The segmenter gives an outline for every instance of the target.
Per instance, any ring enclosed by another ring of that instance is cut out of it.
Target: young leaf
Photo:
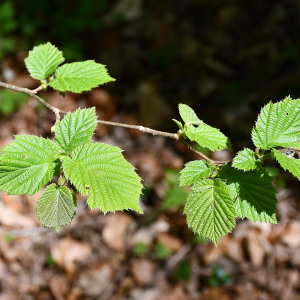
[[[65,186],[61,186],[54,184],[50,184],[44,191],[40,197],[38,201],[36,210],[39,221],[42,226],[49,228],[54,228],[58,231],[62,226],[70,224],[76,212],[76,207],[72,192]]]
[[[25,60],[25,65],[29,72],[32,77],[38,80],[44,80],[53,73],[56,69],[64,60],[62,52],[58,50],[55,46],[49,42],[47,43],[33,48],[33,50],[29,52],[29,56]]]
[[[270,102],[262,109],[255,126],[252,131],[252,139],[256,147],[263,149],[269,149],[276,146],[287,147],[300,147],[300,99],[294,100],[287,96],[283,101],[278,102],[274,104]]]
[[[195,233],[202,235],[210,239],[217,246],[220,238],[230,232],[235,226],[235,219],[236,215],[235,208],[229,189],[225,182],[224,182],[219,179],[214,180],[206,179],[199,182],[193,186],[192,191],[188,197],[184,212],[187,216],[187,225],[192,228]]]
[[[95,108],[90,108],[88,109],[79,109],[72,113],[68,113],[63,119],[63,120],[56,123],[55,128],[55,139],[58,144],[68,153],[69,153],[78,146],[86,143],[91,141],[91,138],[95,129],[97,125],[97,117],[95,112]]]
[[[28,135],[17,135],[15,141],[5,146],[2,151],[0,167],[0,190],[5,191],[10,195],[15,195],[26,194],[33,195],[44,186],[47,182],[53,178],[59,170],[59,164],[56,160],[62,150],[57,143],[50,140],[39,137]]]
[[[98,207],[102,211],[106,213],[109,211],[115,212],[117,210],[134,210],[143,213],[139,206],[139,198],[142,189],[141,178],[135,173],[134,168],[130,163],[126,161],[122,155],[120,148],[101,143],[88,143],[77,147],[71,154],[71,158],[66,156],[63,160],[63,169],[66,178],[71,181],[79,192],[85,196],[89,195],[87,202],[91,209]]]
[[[196,127],[192,125],[189,126],[186,131],[185,131],[188,138],[192,141],[196,141],[200,146],[208,148],[212,151],[226,149],[231,149],[231,145],[229,139],[222,133],[221,133],[219,129],[212,127],[204,123],[201,123]]]
[[[209,177],[212,173],[212,169],[211,169],[206,161],[202,160],[195,160],[197,161],[193,161],[186,163],[185,168],[181,171],[180,178],[180,185],[182,186],[194,184],[202,179]]]
[[[257,162],[255,157],[255,153],[251,150],[247,148],[243,149],[245,150],[240,151],[234,159],[232,165],[233,167],[246,171],[252,170],[257,168]]]
[[[242,218],[246,217],[255,222],[265,222],[276,223],[275,215],[277,199],[276,198],[276,191],[272,183],[273,179],[270,175],[263,171],[262,169],[244,172],[245,171],[238,170],[226,164],[219,173],[220,178],[227,179],[233,199],[235,200],[236,208],[238,216]]]
[[[180,130],[183,130],[183,126],[181,122],[175,119],[172,119],[178,126]]]
[[[288,157],[279,151],[275,149],[272,149],[272,152],[274,156],[284,170],[288,170],[290,172],[296,177],[300,180],[300,160],[292,157]]]
[[[114,78],[110,77],[105,66],[101,64],[97,63],[92,60],[88,60],[88,61],[65,64],[58,68],[55,73],[55,78],[48,84],[53,88],[61,92],[69,91],[76,93],[80,93],[84,91],[88,91],[98,86],[115,80]]]
[[[200,120],[192,108],[191,108],[187,105],[183,104],[179,104],[179,112],[181,117],[185,123],[194,124],[194,125],[198,125],[204,122]]]

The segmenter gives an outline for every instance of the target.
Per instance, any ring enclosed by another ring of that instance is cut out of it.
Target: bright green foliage
[[[53,88],[62,92],[68,91],[76,93],[80,93],[84,91],[88,91],[98,86],[98,85],[107,83],[116,80],[110,77],[105,66],[101,64],[97,63],[92,60],[88,60],[88,61],[65,64],[58,68],[55,73],[55,78],[48,84]]]
[[[86,143],[90,142],[94,131],[97,125],[97,117],[95,112],[95,108],[91,108],[87,109],[79,109],[72,113],[67,114],[62,121],[57,122],[55,126],[55,139],[67,153],[69,153],[78,146]]]
[[[78,147],[71,153],[71,157],[65,157],[63,160],[63,169],[66,178],[71,181],[79,192],[85,196],[89,196],[87,200],[88,205],[92,209],[97,207],[106,214],[108,211],[125,210],[130,209],[143,213],[139,206],[139,198],[142,189],[141,178],[135,173],[134,168],[130,163],[126,161],[122,155],[120,148],[101,143],[88,143]]]
[[[212,174],[212,170],[206,161],[202,160],[195,160],[197,161],[193,161],[186,163],[185,168],[181,171],[180,180],[180,185],[182,186],[191,185],[203,179],[208,177]]]
[[[231,149],[231,145],[229,139],[222,133],[221,133],[219,129],[212,127],[206,124],[198,118],[194,111],[188,106],[184,104],[179,104],[179,111],[181,116],[185,123],[185,128],[184,132],[188,138],[192,141],[196,141],[200,146],[208,148],[212,151],[226,149]]]
[[[48,43],[34,47],[32,51],[29,52],[29,56],[25,59],[25,63],[27,68],[29,72],[32,77],[38,80],[43,80],[53,74],[56,69],[64,60],[62,52],[60,51],[54,46],[49,42]]]
[[[181,117],[185,123],[194,124],[194,125],[198,125],[202,123],[204,122],[200,120],[196,114],[193,109],[192,109],[187,105],[183,104],[179,104],[179,112]]]
[[[233,161],[232,166],[238,169],[240,169],[246,171],[252,170],[258,168],[257,163],[255,155],[255,153],[251,150],[247,148],[245,148],[245,149],[239,152],[236,156]]]
[[[271,102],[264,106],[259,115],[255,126],[252,131],[252,138],[256,147],[263,149],[269,149],[273,147],[300,147],[300,99],[294,100],[287,96],[283,101],[278,102],[274,104]]]
[[[300,160],[292,157],[288,157],[279,151],[275,149],[272,149],[272,152],[274,156],[284,170],[288,170],[290,172],[296,177],[300,180]]]
[[[33,195],[43,187],[48,181],[52,179],[56,172],[59,165],[56,160],[61,150],[58,144],[50,140],[39,137],[28,135],[17,135],[15,141],[7,145],[2,151],[0,167],[0,190],[5,191],[10,195],[15,195],[26,194]]]
[[[98,208],[104,212],[130,209],[142,213],[139,203],[142,188],[141,179],[131,164],[124,159],[120,148],[101,143],[92,143],[92,137],[97,124],[97,118],[94,108],[78,110],[65,116],[63,120],[57,122],[51,131],[55,133],[55,141],[29,135],[18,135],[15,140],[0,151],[0,190],[12,195],[25,194],[33,195],[55,176],[59,176],[58,185],[52,184],[45,189],[38,202],[37,212],[40,223],[44,226],[59,229],[63,226],[71,223],[76,211],[76,202],[75,189],[87,198],[87,203],[91,209]],[[289,171],[300,180],[300,160],[286,154],[300,149],[300,99],[294,100],[287,96],[282,102],[267,104],[262,110],[252,131],[252,139],[257,148],[255,152],[247,148],[239,152],[234,159],[231,166],[219,162],[193,161],[186,164],[180,175],[180,186],[192,185],[192,190],[188,197],[184,188],[180,188],[171,180],[173,176],[166,176],[169,187],[163,206],[166,209],[186,203],[184,211],[187,217],[187,223],[198,236],[210,239],[216,246],[220,238],[235,228],[235,217],[248,218],[254,221],[276,223],[275,213],[277,200],[275,196],[276,192],[272,183],[274,178],[261,166],[265,158],[274,157],[284,169]],[[40,80],[43,88],[51,87],[63,93],[67,91],[78,93],[89,90],[100,85],[114,80],[108,73],[105,66],[91,60],[66,64],[58,67],[64,60],[62,53],[50,43],[33,48],[25,62],[26,66],[33,78]],[[198,143],[197,147],[206,148],[212,151],[232,148],[229,140],[219,129],[209,126],[199,119],[193,109],[184,104],[179,104],[179,112],[185,124],[173,119],[179,127],[178,134],[179,141],[192,148],[187,139]],[[157,258],[165,258],[172,253],[165,245],[157,244],[155,251]],[[67,185],[73,186],[70,190]],[[275,147],[288,149],[275,149]]]
[[[245,172],[234,168],[226,164],[219,173],[220,178],[227,179],[231,193],[231,196],[235,203],[237,215],[242,218],[248,218],[253,221],[258,222],[265,222],[276,223],[275,215],[277,199],[275,198],[276,191],[272,183],[274,179],[262,169],[249,171]]]
[[[184,212],[187,217],[187,225],[192,228],[195,233],[202,235],[212,240],[215,245],[217,245],[220,238],[230,232],[235,226],[235,219],[236,215],[235,206],[230,194],[230,191],[226,183],[219,179],[214,180],[206,179],[199,182],[193,186],[192,191],[188,197]]]
[[[183,126],[181,122],[175,119],[172,119],[178,126],[180,130],[183,130]]]
[[[221,133],[219,129],[212,127],[204,123],[200,124],[196,127],[192,125],[191,125],[187,128],[186,133],[187,137],[192,141],[196,141],[200,146],[205,147],[211,150],[212,151],[226,149],[230,149],[231,147],[230,143],[227,137],[222,133]]]
[[[70,189],[65,186],[61,186],[54,184],[50,184],[44,191],[40,197],[38,201],[36,210],[40,224],[48,228],[54,228],[58,231],[62,226],[70,224],[76,212],[76,199],[72,193]]]

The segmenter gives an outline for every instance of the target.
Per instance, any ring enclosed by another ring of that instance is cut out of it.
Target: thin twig
[[[179,140],[179,138],[178,134],[171,133],[165,132],[160,131],[145,127],[141,126],[124,124],[122,123],[106,121],[102,120],[98,120],[97,122],[101,124],[104,124],[114,126],[122,127],[139,130],[139,131],[154,135],[157,135],[171,138],[177,140]]]
[[[36,93],[44,88],[41,86],[39,86],[39,87],[33,90],[30,91],[34,94],[38,94]]]
[[[60,109],[53,106],[35,94],[43,88],[41,87],[36,88],[38,89],[32,90],[25,88],[23,88],[9,84],[1,82],[0,81],[0,86],[11,90],[20,92],[28,95],[36,100],[45,106],[50,110],[55,113],[56,117],[56,119],[60,120],[60,113],[68,113],[65,111]]]
[[[101,124],[105,124],[108,125],[121,127],[139,130],[139,131],[154,135],[157,135],[171,138],[177,141],[178,141],[184,145],[189,149],[200,156],[201,157],[209,163],[212,164],[225,164],[229,162],[230,161],[215,161],[209,158],[201,152],[197,150],[190,144],[183,139],[178,136],[180,135],[177,134],[165,132],[154,130],[146,127],[134,125],[131,125],[115,122],[101,120],[96,121]]]
[[[200,156],[209,163],[212,164],[216,165],[219,164],[225,164],[229,162],[230,161],[215,161],[209,158],[201,152],[197,150],[190,144],[184,140],[182,139],[179,140],[179,141],[188,148],[192,151]]]
[[[103,124],[133,129],[150,134],[155,135],[171,138],[182,143],[184,145],[189,149],[197,154],[209,163],[212,164],[225,164],[230,161],[215,161],[211,159],[206,156],[201,152],[196,149],[190,144],[183,139],[176,133],[170,133],[156,130],[142,126],[132,125],[115,122],[106,121],[102,120],[98,120],[98,123]],[[60,121],[60,113],[66,114],[68,112],[53,106],[35,94],[39,91],[43,89],[41,86],[33,90],[16,86],[2,82],[0,82],[0,87],[6,88],[11,90],[20,92],[28,95],[36,100],[45,106],[50,110],[55,113],[56,117],[56,121]]]

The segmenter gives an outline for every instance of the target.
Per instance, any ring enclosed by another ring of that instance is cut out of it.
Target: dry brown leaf
[[[7,226],[11,228],[27,228],[36,226],[36,221],[31,218],[21,214],[11,209],[11,208],[0,203],[0,223],[5,226]]]
[[[58,241],[52,245],[51,249],[51,253],[54,260],[57,264],[65,269],[72,274],[76,268],[75,263],[84,261],[91,255],[92,251],[90,244],[72,239],[67,237]]]
[[[156,270],[156,264],[151,261],[145,258],[135,260],[132,264],[132,268],[131,268],[133,275],[135,279],[138,283],[140,285],[145,285],[150,283],[153,279],[155,270]]]
[[[118,251],[124,251],[127,247],[128,242],[127,238],[129,227],[133,221],[131,217],[125,213],[118,212],[114,214],[110,213],[105,216],[105,223],[104,228],[102,232],[102,237],[105,243],[111,248]]]
[[[299,247],[300,245],[300,222],[298,221],[294,221],[292,222],[291,222],[284,234],[282,238],[282,241],[287,245],[290,247]]]
[[[246,240],[247,238],[247,242],[249,254],[251,262],[254,266],[261,266],[263,263],[265,256],[266,252],[262,243],[262,240],[258,234],[254,231],[249,231]]]
[[[166,232],[159,232],[157,236],[157,242],[158,242],[164,245],[170,249],[170,250],[174,251],[178,251],[183,245],[182,241],[178,238]]]
[[[93,297],[100,297],[104,293],[110,293],[113,287],[114,283],[114,276],[112,268],[108,263],[103,262],[93,266],[92,268],[85,272],[80,272],[77,285],[81,288],[86,295]]]

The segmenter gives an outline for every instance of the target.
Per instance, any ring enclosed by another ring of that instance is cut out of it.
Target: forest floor
[[[39,193],[33,196],[9,196],[0,192],[0,300],[33,299],[79,300],[84,299],[119,300],[124,299],[141,300],[187,300],[191,299],[214,300],[243,299],[256,300],[295,300],[300,299],[300,245],[299,190],[290,187],[280,188],[278,194],[278,225],[253,223],[249,221],[239,221],[232,234],[222,238],[218,248],[201,237],[197,237],[187,228],[182,206],[187,191],[178,187],[178,172],[186,161],[199,158],[179,144],[161,137],[154,137],[137,131],[99,125],[93,140],[120,146],[124,151],[124,155],[137,169],[146,188],[140,203],[145,215],[139,215],[131,212],[109,213],[105,215],[98,210],[90,211],[83,198],[79,197],[77,213],[71,225],[64,228],[58,233],[52,229],[45,229],[39,225],[35,211]],[[55,120],[54,115],[42,108],[30,98],[11,117],[1,115],[0,126],[0,148],[12,141],[14,134],[33,134],[51,138],[50,129]],[[69,94],[64,98],[55,92],[48,92],[44,94],[51,104],[71,112],[80,106],[96,106],[98,116],[107,120],[136,124],[135,116],[117,113],[116,103],[107,90],[99,88],[82,96]],[[17,75],[10,83],[29,88],[35,88],[35,82],[26,75]],[[227,158],[232,154],[222,151],[218,157]]]

